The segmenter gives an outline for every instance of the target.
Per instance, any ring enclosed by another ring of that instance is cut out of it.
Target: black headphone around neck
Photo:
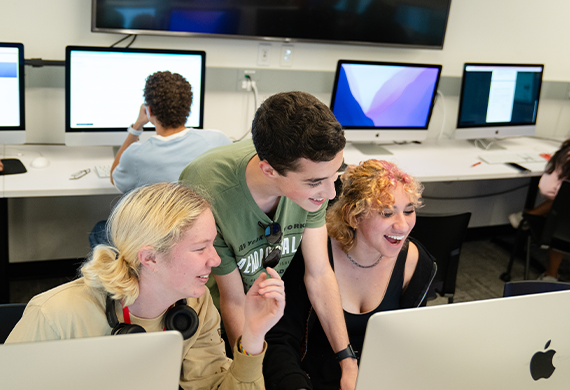
[[[194,309],[187,305],[186,299],[182,299],[176,302],[174,306],[168,309],[164,316],[164,325],[166,330],[176,330],[180,332],[185,340],[193,336],[198,328],[199,322],[198,316]],[[115,335],[135,333],[143,333],[147,331],[140,325],[124,323],[119,323],[115,310],[115,302],[108,293],[106,299],[106,315],[108,323],[112,330],[111,334]]]

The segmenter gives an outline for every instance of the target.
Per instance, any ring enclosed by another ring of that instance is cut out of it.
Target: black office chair
[[[531,244],[534,244],[552,249],[566,254],[570,254],[570,181],[563,181],[549,212],[546,216],[536,216],[527,214],[523,214],[523,218],[518,228],[514,246],[505,272],[500,276],[501,280],[507,282],[511,280],[511,273],[513,264],[520,247],[526,240],[526,249],[524,279],[528,279],[529,275],[531,254]]]
[[[15,303],[11,304],[0,304],[0,344],[3,344],[14,327],[21,318],[25,308],[27,304],[23,303]]]
[[[559,291],[570,290],[570,283],[556,282],[550,282],[535,280],[524,280],[520,281],[514,281],[505,283],[503,297],[507,297],[541,293]]]
[[[452,303],[455,292],[457,273],[461,248],[470,219],[472,213],[468,212],[463,214],[449,215],[417,215],[416,224],[410,235],[420,241],[435,258],[438,268],[437,273],[428,293],[428,299],[432,299],[436,297],[436,292],[448,299],[448,303]]]

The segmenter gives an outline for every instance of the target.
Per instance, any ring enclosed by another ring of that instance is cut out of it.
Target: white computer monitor
[[[130,334],[37,342],[13,343],[0,345],[0,374],[2,389],[26,389],[91,390],[124,390],[128,389],[147,390],[166,389],[175,390],[179,389],[183,344],[182,333],[175,331]]]
[[[396,141],[421,141],[427,137],[427,131],[433,108],[442,67],[438,65],[339,60],[337,66],[331,103],[331,109],[345,131],[346,139],[366,154],[370,149],[367,144],[384,144]],[[372,154],[379,154],[377,148],[372,148]]]
[[[22,43],[4,43],[0,42],[0,105],[1,109],[0,122],[0,144],[22,144],[26,142],[25,131],[25,94],[24,71],[24,48]]]
[[[457,127],[455,133],[455,139],[470,139],[499,138],[517,136],[527,136],[535,134],[537,115],[544,65],[538,64],[496,64],[466,63],[464,67],[459,104]]]
[[[205,69],[205,51],[112,48],[68,46],[66,50],[66,144],[74,146],[81,145],[121,145],[125,140],[127,127],[136,120],[140,106],[144,102],[143,93],[146,78],[151,74],[158,71],[168,71],[181,74],[192,86],[193,100],[186,127],[203,128]],[[154,126],[149,123],[144,129],[143,140],[154,134]]]
[[[483,389],[556,390],[567,388],[570,381],[570,311],[570,291],[556,292],[458,303],[376,313],[368,321],[355,390],[396,389],[479,390]]]

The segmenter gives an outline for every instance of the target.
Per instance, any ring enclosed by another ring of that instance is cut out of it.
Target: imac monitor
[[[464,67],[460,97],[457,127],[455,134],[455,139],[470,139],[497,138],[513,136],[526,136],[535,134],[538,106],[544,66],[528,64],[485,64],[467,63]]]
[[[25,129],[25,96],[24,67],[24,48],[22,43],[6,43],[0,42],[0,144],[22,144],[26,142]],[[26,169],[20,160],[13,158],[2,159],[3,168],[0,175],[25,173]]]
[[[345,131],[345,138],[366,154],[386,154],[385,150],[374,144],[387,143],[395,141],[418,141],[426,138],[442,67],[437,65],[338,60],[331,103],[331,109]]]
[[[196,51],[86,47],[67,46],[66,51],[66,145],[121,145],[127,136],[126,129],[136,120],[140,106],[144,102],[143,91],[146,79],[149,75],[158,71],[168,71],[183,75],[192,86],[193,100],[186,127],[203,128],[205,68],[205,51]],[[140,139],[148,139],[153,133],[154,127],[149,123]]]
[[[181,372],[181,357],[183,353],[183,339],[181,333],[176,331],[125,334],[114,336],[103,336],[34,342],[11,343],[0,345],[0,374],[3,389],[26,389],[91,390],[123,390],[127,389],[148,390],[178,390]]]
[[[25,100],[24,91],[25,87],[24,80],[24,48],[22,43],[0,43],[0,144],[21,144],[25,143]]]
[[[570,382],[570,313],[568,306],[570,299],[570,291],[554,292],[440,305],[419,308],[379,312],[371,316],[367,325],[355,390],[398,389],[477,390],[485,389],[554,390],[567,389]]]

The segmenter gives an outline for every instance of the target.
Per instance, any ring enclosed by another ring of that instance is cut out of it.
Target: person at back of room
[[[285,314],[275,327],[267,334],[268,349],[264,362],[264,373],[267,390],[325,389],[330,390],[339,390],[341,375],[338,364],[338,359],[359,358],[362,351],[367,323],[372,315],[379,312],[426,305],[426,295],[437,269],[435,260],[419,242],[409,235],[415,225],[417,208],[421,206],[422,185],[389,161],[369,160],[356,165],[349,165],[342,177],[342,189],[338,198],[327,211],[328,253],[339,286],[346,324],[354,355],[336,355],[328,343],[319,320],[312,309],[303,285],[297,281],[302,280],[303,268],[303,251],[299,253],[283,278],[287,293]],[[378,387],[383,388],[380,381]]]
[[[121,192],[125,193],[139,186],[161,182],[176,182],[184,167],[203,152],[218,146],[230,144],[231,140],[221,132],[216,130],[205,130],[186,128],[185,125],[190,113],[193,97],[191,86],[184,77],[176,73],[166,71],[153,73],[147,77],[143,92],[144,102],[140,107],[137,120],[128,129],[127,137],[118,152],[111,167],[111,181]],[[156,127],[156,135],[144,142],[138,142],[144,126],[149,122]]]
[[[190,111],[193,99],[192,87],[184,77],[176,73],[167,71],[153,73],[147,77],[143,92],[144,102],[140,107],[137,120],[128,128],[127,137],[118,152],[111,166],[111,181],[121,192],[126,193],[140,186],[162,182],[176,182],[184,167],[203,152],[218,146],[230,144],[230,139],[218,130],[199,130],[185,127]],[[98,221],[88,237],[92,249],[99,244],[109,244],[106,232],[106,220]],[[142,133],[143,126],[150,122],[155,126],[157,134],[144,142],[139,142],[139,137]]]
[[[523,219],[523,214],[527,214],[527,218],[532,218],[532,216],[545,216],[550,210],[553,202],[563,181],[570,179],[570,138],[562,143],[562,146],[552,156],[546,166],[545,171],[541,177],[539,183],[539,191],[545,200],[533,209],[509,215],[509,220],[514,228],[518,228]],[[538,277],[539,280],[550,281],[558,281],[558,274],[559,268],[564,257],[562,253],[549,248],[549,258],[547,267],[545,272]],[[545,221],[537,220],[540,225]]]
[[[264,335],[282,316],[285,302],[284,285],[277,272],[271,268],[257,278],[247,295],[244,307],[244,324],[243,333],[234,346],[234,361],[226,357],[224,341],[220,338],[220,316],[205,285],[212,268],[220,264],[220,260],[213,245],[216,234],[216,228],[209,202],[190,189],[179,184],[159,183],[140,187],[123,196],[111,214],[108,227],[113,246],[99,244],[81,268],[82,277],[36,296],[28,304],[21,319],[7,338],[6,343],[43,341],[115,335],[144,331],[153,332],[167,330],[179,330],[184,338],[181,360],[180,386],[184,389],[230,389],[263,390],[262,362],[266,346]]]
[[[304,278],[310,300],[318,313],[328,338],[335,352],[347,350],[349,346],[336,279],[327,259],[325,215],[328,200],[335,197],[335,181],[343,161],[343,150],[346,142],[342,128],[329,108],[315,97],[305,92],[295,91],[276,94],[265,100],[256,112],[252,125],[252,139],[214,149],[203,154],[188,165],[181,174],[180,180],[203,190],[212,197],[213,210],[218,230],[215,246],[222,260],[221,265],[213,269],[213,277],[208,285],[217,306],[221,311],[224,335],[228,341],[228,352],[243,328],[243,305],[246,294],[253,282],[266,266],[274,267],[281,275],[285,273],[298,249],[303,248],[306,270]],[[341,361],[343,390],[354,389],[357,373],[357,364],[352,358]]]

